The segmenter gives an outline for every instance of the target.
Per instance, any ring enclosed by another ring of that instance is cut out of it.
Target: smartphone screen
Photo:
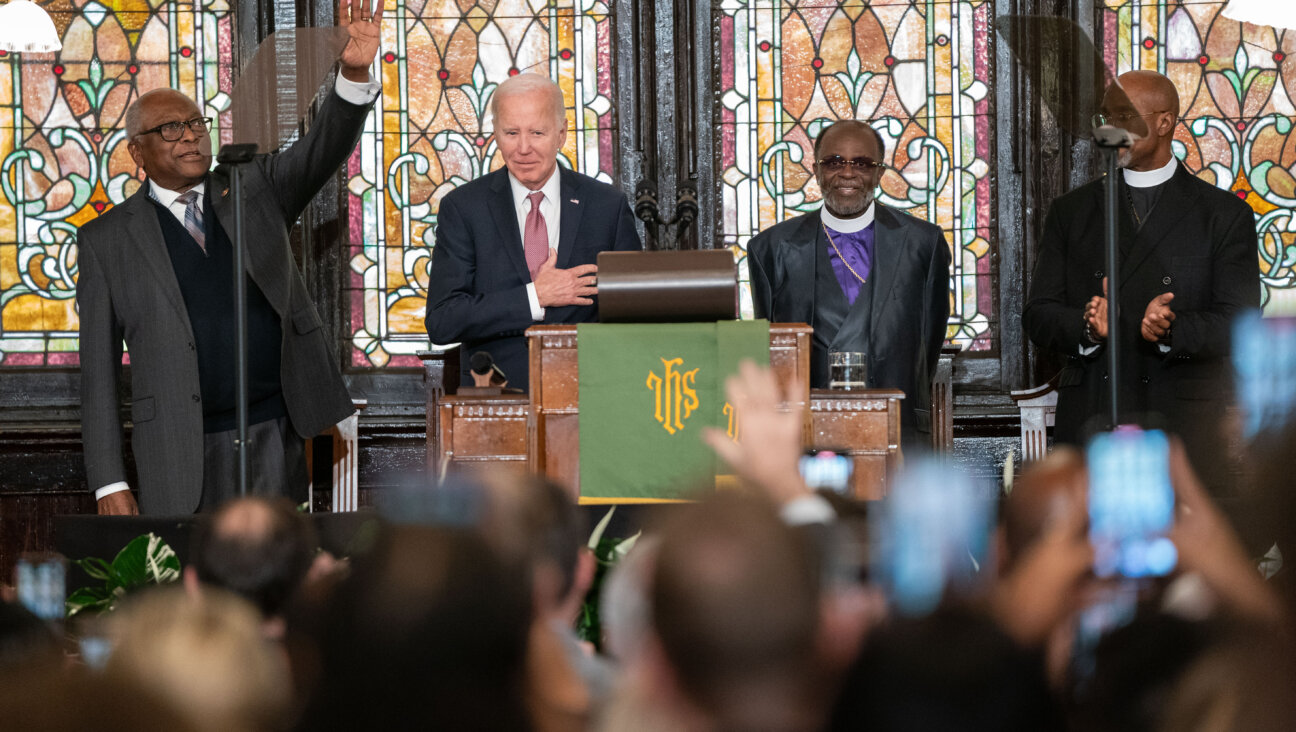
[[[893,607],[900,615],[921,616],[935,610],[948,591],[957,591],[975,584],[978,577],[986,576],[980,568],[990,566],[988,553],[996,489],[979,483],[969,476],[949,466],[933,462],[915,461],[906,465],[885,499],[869,508],[871,576],[884,588]]]
[[[853,469],[853,463],[849,456],[833,450],[809,450],[800,458],[799,467],[802,478],[811,489],[825,489],[847,496],[850,491],[850,480]]]
[[[1122,427],[1113,432],[1100,434],[1091,441],[1088,450],[1090,540],[1095,552],[1094,571],[1098,577],[1120,576],[1134,578],[1167,575],[1177,564],[1177,551],[1166,535],[1173,521],[1174,496],[1169,474],[1169,441],[1162,431]]]
[[[66,562],[61,556],[42,554],[28,554],[20,557],[16,567],[16,588],[19,602],[31,612],[42,619],[49,621],[61,621],[65,613],[66,583]]]

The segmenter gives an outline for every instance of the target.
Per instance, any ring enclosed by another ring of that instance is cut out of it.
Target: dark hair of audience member
[[[651,587],[652,621],[670,668],[685,696],[721,730],[788,730],[814,728],[820,722],[818,693],[824,686],[814,654],[819,620],[820,578],[810,538],[786,526],[769,503],[736,495],[721,494],[678,512],[663,530]]]
[[[939,730],[946,732],[1039,732],[1061,728],[1061,718],[1047,688],[1041,657],[1018,646],[986,615],[967,608],[948,605],[923,618],[899,618],[872,632],[852,667],[846,673],[831,714],[830,731],[885,730],[896,732]]]
[[[470,529],[422,526],[395,526],[385,529],[371,554],[356,558],[350,575],[338,588],[323,621],[320,646],[321,673],[301,721],[302,730],[426,730],[526,730],[531,727],[521,696],[531,605],[527,568],[503,559],[478,533]]]
[[[1014,483],[1012,490],[1001,503],[1000,529],[1003,541],[1000,547],[1000,572],[1006,572],[1045,534],[1051,523],[1069,502],[1085,500],[1087,469],[1083,454],[1067,446],[1058,446],[1043,460],[1031,464]]]
[[[1291,729],[1296,716],[1295,660],[1288,641],[1274,636],[1270,629],[1235,625],[1226,626],[1214,643],[1184,671],[1166,702],[1158,729],[1162,732],[1284,732]]]
[[[289,500],[252,497],[228,502],[212,513],[201,517],[193,538],[192,564],[201,582],[230,591],[250,601],[267,617],[280,614],[310,568],[318,543],[315,532],[309,521],[298,513]]]
[[[486,528],[495,543],[510,544],[503,550],[520,552],[522,558],[535,564],[547,564],[557,571],[557,586],[552,587],[554,598],[563,598],[573,586],[580,551],[584,545],[588,531],[584,516],[567,490],[553,481],[533,476],[521,477],[508,473],[494,473],[480,477],[492,494],[492,506]],[[520,545],[512,546],[510,538],[519,541]]]
[[[48,624],[19,604],[0,602],[0,675],[12,672],[28,672],[35,668],[60,665],[63,656],[59,641]]]
[[[1178,682],[1184,673],[1220,636],[1222,626],[1215,623],[1188,620],[1165,614],[1149,613],[1138,617],[1131,623],[1108,634],[1100,640],[1094,653],[1094,669],[1091,678],[1083,684],[1072,714],[1075,729],[1084,732],[1132,732],[1156,729]]]

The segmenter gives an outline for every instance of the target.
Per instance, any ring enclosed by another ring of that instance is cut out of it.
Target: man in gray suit
[[[883,172],[883,140],[867,123],[847,119],[828,126],[815,141],[815,175],[824,197],[823,209],[777,224],[752,238],[747,249],[755,315],[776,322],[803,322],[812,326],[811,387],[826,388],[829,380],[828,354],[837,350],[867,353],[867,382],[870,387],[900,389],[906,394],[901,407],[901,436],[906,449],[930,445],[930,388],[946,332],[950,305],[949,280],[950,250],[939,227],[874,202],[874,193]]]
[[[211,170],[210,122],[193,102],[175,90],[157,89],[142,95],[126,113],[128,150],[149,179],[129,199],[80,229],[78,291],[83,441],[88,485],[95,492],[99,514],[182,513],[210,509],[235,494],[233,251],[228,234],[233,224],[228,172],[223,166]],[[280,154],[258,156],[244,167],[243,184],[248,286],[250,491],[303,497],[307,481],[303,440],[336,423],[353,411],[333,350],[292,256],[287,234],[303,209],[351,152],[380,86],[368,73],[378,47],[383,0],[378,0],[370,18],[369,0],[342,0],[338,19],[351,36],[342,53],[336,89],[328,97],[307,134]],[[139,505],[126,484],[118,395],[124,340],[130,359],[132,442],[139,478]]]

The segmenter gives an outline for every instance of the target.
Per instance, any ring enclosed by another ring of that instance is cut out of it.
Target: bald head
[[[1180,103],[1177,89],[1167,77],[1154,71],[1146,70],[1135,70],[1123,74],[1118,77],[1119,84],[1141,113],[1170,112],[1177,119],[1180,112]]]
[[[1133,171],[1148,171],[1158,169],[1170,163],[1172,155],[1172,143],[1179,114],[1179,100],[1177,90],[1168,78],[1154,71],[1140,70],[1124,73],[1107,89],[1103,99],[1101,111],[1108,119],[1109,123],[1127,130],[1134,137],[1132,145],[1121,150],[1118,159],[1120,166]]]

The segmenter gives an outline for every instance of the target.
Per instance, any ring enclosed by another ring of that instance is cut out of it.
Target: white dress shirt
[[[556,166],[548,180],[537,190],[545,195],[540,204],[540,211],[545,220],[550,252],[557,250],[559,242],[561,207],[560,197],[561,193],[560,174]],[[526,220],[531,210],[531,202],[527,195],[533,192],[516,179],[510,172],[508,176],[518,223],[518,231],[525,245]],[[545,310],[539,304],[534,282],[530,282],[526,286],[528,301],[533,321],[540,322],[545,318]]]

